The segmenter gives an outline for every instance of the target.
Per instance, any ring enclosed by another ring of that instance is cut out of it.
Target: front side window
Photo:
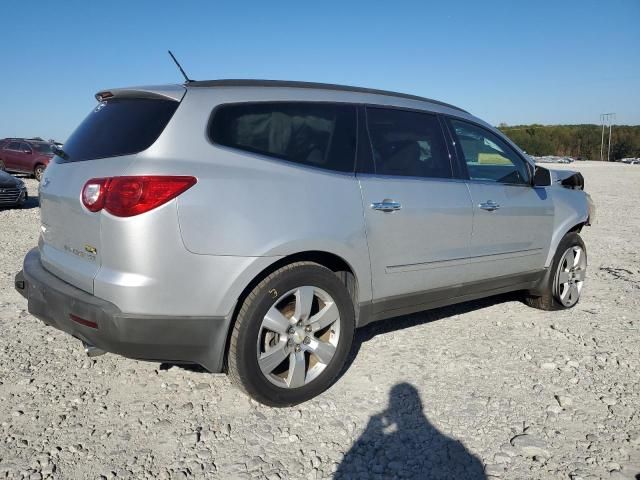
[[[483,128],[467,122],[451,119],[450,122],[456,137],[460,152],[463,156],[471,180],[489,181],[510,184],[529,184],[530,175],[524,160],[518,155],[502,140],[498,136]]]
[[[20,151],[25,152],[31,152],[32,150],[32,149],[29,144],[23,142],[23,143],[20,144]]]
[[[410,111],[372,107],[367,109],[367,121],[374,159],[377,174],[386,175],[440,178],[452,178],[452,172],[450,160],[439,122],[436,115]]]
[[[209,128],[209,136],[214,143],[225,146],[282,159],[300,164],[344,172],[353,172],[354,168],[356,139],[356,113],[354,106],[338,104],[303,102],[261,102],[223,105],[217,108]]]

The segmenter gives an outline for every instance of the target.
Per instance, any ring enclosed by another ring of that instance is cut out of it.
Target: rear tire
[[[527,305],[537,309],[549,311],[573,308],[578,303],[585,279],[587,262],[587,253],[585,244],[579,235],[574,232],[569,232],[559,243],[551,265],[550,274],[546,277],[541,289],[541,295],[527,295],[524,300]]]
[[[34,176],[37,181],[40,182],[42,178],[46,166],[41,164],[37,164],[34,170]]]
[[[297,262],[278,269],[256,285],[243,302],[237,315],[230,341],[228,356],[228,373],[233,383],[254,399],[269,406],[282,407],[294,405],[308,400],[318,395],[330,387],[344,366],[351,347],[355,326],[354,304],[347,288],[331,270],[311,262]]]

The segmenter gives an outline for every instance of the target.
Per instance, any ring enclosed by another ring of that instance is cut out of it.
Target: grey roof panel
[[[444,106],[467,113],[468,112],[460,108],[447,103],[423,97],[407,94],[389,91],[360,87],[321,83],[294,81],[270,80],[246,79],[222,79],[218,80],[192,81],[184,84],[188,87],[261,87],[302,88],[341,91],[381,95],[427,102]]]

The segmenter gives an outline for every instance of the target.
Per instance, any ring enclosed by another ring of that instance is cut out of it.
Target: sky
[[[640,0],[549,0],[523,1],[508,0],[404,1],[228,1],[68,1],[2,0],[0,35],[0,136],[38,136],[64,141],[95,105],[94,93],[112,87],[183,82],[181,76],[165,51],[171,48],[193,79],[250,78],[314,81],[386,89],[434,98],[457,105],[495,125],[599,123],[600,113],[617,112],[616,124],[640,124]]]

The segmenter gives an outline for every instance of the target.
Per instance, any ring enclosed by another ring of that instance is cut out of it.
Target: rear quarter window
[[[222,105],[216,108],[209,126],[209,137],[215,144],[264,155],[304,165],[344,172],[354,172],[356,139],[356,111],[354,105],[323,103],[301,102],[262,102]]]
[[[68,158],[62,162],[72,162],[119,156],[137,153],[147,149],[155,142],[166,126],[180,103],[171,100],[140,98],[128,98],[124,99],[114,98],[103,101],[97,105],[74,132],[64,145],[63,149]]]

